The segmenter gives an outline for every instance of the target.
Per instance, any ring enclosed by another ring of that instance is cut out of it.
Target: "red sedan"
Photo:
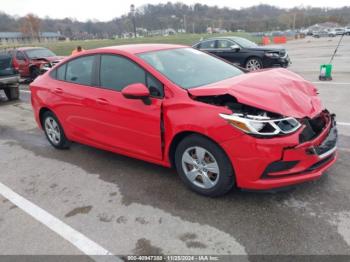
[[[31,83],[32,103],[37,123],[43,128],[50,143],[58,149],[66,148],[74,141],[176,169],[185,184],[198,193],[209,196],[222,195],[235,186],[240,188],[262,190],[284,187],[319,178],[336,160],[336,150],[337,132],[334,116],[324,109],[313,85],[297,75],[285,69],[276,69],[247,73],[224,61],[203,52],[184,46],[156,44],[118,46],[91,50],[65,60]]]

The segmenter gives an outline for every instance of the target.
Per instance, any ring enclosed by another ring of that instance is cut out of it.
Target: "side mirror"
[[[151,104],[150,95],[149,89],[143,84],[141,83],[134,83],[136,84],[131,84],[123,88],[121,92],[124,97],[128,99],[141,99],[144,103],[148,105]]]
[[[229,47],[233,50],[238,51],[242,48],[236,44],[232,45]]]

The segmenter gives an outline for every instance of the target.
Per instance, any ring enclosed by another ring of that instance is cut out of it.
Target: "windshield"
[[[47,49],[43,48],[39,49],[35,49],[27,50],[25,51],[28,57],[32,59],[37,58],[43,58],[56,56],[53,52]]]
[[[237,37],[238,38],[234,38],[233,40],[242,47],[245,48],[254,48],[258,46],[257,44],[249,40],[243,38]]]
[[[226,79],[234,77],[244,73],[234,66],[219,59],[200,51],[190,48],[182,48],[180,49],[164,50],[139,54],[139,57],[145,61],[170,80],[184,89],[188,89],[214,83]]]

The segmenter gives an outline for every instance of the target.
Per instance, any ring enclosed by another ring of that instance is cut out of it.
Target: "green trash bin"
[[[332,69],[332,64],[324,64],[320,66],[320,74],[319,79],[322,80],[332,80],[332,75],[331,77]]]

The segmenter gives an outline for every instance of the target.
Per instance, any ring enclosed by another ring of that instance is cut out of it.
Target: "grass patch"
[[[216,36],[223,36],[227,35],[234,36],[239,36],[244,37],[253,41],[259,44],[261,40],[246,33],[230,33],[228,34],[213,35],[203,34],[179,34],[171,36],[153,37],[148,37],[132,39],[114,39],[96,40],[74,41],[68,41],[45,43],[35,43],[23,45],[12,45],[4,46],[0,45],[0,48],[6,48],[26,46],[40,46],[48,48],[58,55],[70,55],[73,49],[74,49],[79,45],[86,49],[91,49],[108,46],[121,45],[129,44],[152,43],[166,43],[173,44],[192,45],[197,42],[203,39]]]

